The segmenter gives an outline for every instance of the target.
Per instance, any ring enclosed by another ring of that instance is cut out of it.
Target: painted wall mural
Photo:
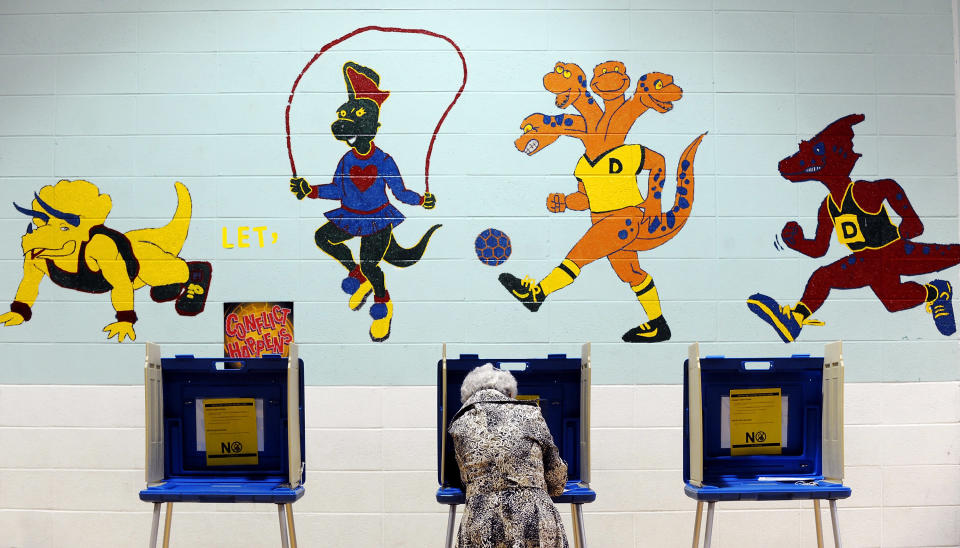
[[[487,228],[476,237],[474,244],[475,252],[481,263],[490,266],[498,266],[504,263],[509,258],[512,253],[512,244],[508,235],[504,232],[495,228]]]
[[[778,168],[781,175],[790,182],[820,181],[829,192],[819,207],[815,235],[807,239],[799,222],[790,221],[782,229],[781,237],[788,247],[812,258],[823,257],[829,248],[832,232],[851,254],[814,271],[807,283],[801,298],[794,306],[781,306],[769,296],[759,293],[753,294],[747,301],[749,309],[771,326],[784,343],[796,340],[805,325],[825,325],[811,317],[824,303],[831,290],[870,287],[888,311],[895,312],[925,305],[940,333],[948,337],[957,331],[952,302],[952,286],[947,280],[937,279],[924,284],[901,280],[902,276],[915,276],[940,271],[960,263],[960,244],[930,244],[912,241],[923,233],[924,226],[903,189],[894,179],[852,181],[849,176],[860,155],[853,150],[854,126],[865,119],[864,114],[850,114],[835,121],[810,139],[800,142],[798,152],[780,161]],[[899,226],[892,224],[885,201],[901,219]]]
[[[429,166],[432,149],[441,124],[464,90],[467,74],[466,63],[460,48],[449,38],[426,30],[371,26],[358,29],[325,45],[307,64],[294,83],[286,110],[287,144],[293,176],[290,180],[290,190],[299,201],[305,198],[339,200],[341,206],[324,213],[328,221],[315,232],[315,244],[338,262],[349,272],[340,287],[348,296],[348,306],[352,311],[360,310],[372,292],[375,300],[369,311],[372,321],[369,333],[372,342],[383,342],[389,338],[394,310],[380,261],[402,268],[410,266],[422,259],[432,234],[443,225],[436,224],[429,228],[411,248],[402,247],[392,232],[406,218],[389,200],[386,192],[388,188],[396,199],[405,204],[431,210],[437,203],[435,195],[429,191]],[[443,39],[453,46],[460,58],[463,68],[463,80],[460,88],[438,122],[430,141],[425,161],[425,192],[421,194],[405,186],[396,163],[392,157],[373,143],[379,128],[380,109],[391,93],[382,88],[379,74],[373,68],[350,61],[341,67],[349,100],[338,107],[331,131],[335,139],[347,145],[350,150],[342,156],[335,170],[332,183],[313,185],[297,175],[290,139],[289,118],[293,97],[302,76],[321,55],[332,47],[352,37],[370,31],[387,33],[420,34]],[[359,263],[346,242],[360,237]]]
[[[553,213],[590,210],[592,225],[556,268],[541,280],[504,273],[497,278],[510,294],[535,313],[550,294],[572,283],[586,265],[603,258],[607,259],[619,278],[631,288],[646,314],[647,321],[621,335],[624,342],[656,342],[670,340],[671,333],[661,308],[659,295],[651,275],[640,267],[639,253],[662,245],[678,234],[690,216],[694,197],[694,157],[705,132],[686,147],[678,163],[674,204],[664,212],[660,203],[666,179],[666,162],[661,154],[641,144],[625,144],[626,137],[636,120],[648,110],[666,114],[682,96],[682,90],[667,73],[653,72],[640,76],[633,94],[626,99],[631,80],[622,61],[608,61],[596,65],[589,85],[584,72],[576,63],[559,62],[543,78],[544,88],[555,95],[555,105],[562,110],[572,105],[579,115],[533,113],[521,121],[522,136],[515,141],[517,149],[529,155],[536,154],[564,135],[580,139],[586,151],[573,168],[578,190],[571,193],[551,193],[546,200],[546,208]],[[640,188],[637,178],[643,170],[648,172],[644,190]],[[602,108],[596,98],[604,100]]]
[[[97,186],[85,180],[62,180],[54,185],[45,186],[35,193],[29,208],[13,204],[17,210],[31,218],[22,239],[23,275],[9,312],[0,315],[0,323],[8,326],[19,325],[31,319],[42,280],[46,277],[61,287],[89,293],[109,293],[116,320],[102,328],[109,338],[116,337],[118,342],[137,339],[134,327],[138,317],[134,309],[134,290],[150,285],[150,297],[157,302],[174,301],[175,311],[181,316],[194,316],[203,311],[209,293],[212,271],[209,261],[184,261],[179,255],[187,236],[192,212],[192,203],[188,188],[176,181],[177,208],[170,222],[163,227],[134,230],[122,233],[104,225],[112,207],[111,196],[100,192]]]

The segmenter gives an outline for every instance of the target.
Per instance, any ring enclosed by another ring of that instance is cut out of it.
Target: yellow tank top
[[[592,212],[604,212],[638,205],[644,200],[637,183],[636,177],[643,166],[644,156],[644,146],[635,144],[616,147],[602,155],[593,162],[584,155],[579,159],[574,172],[575,177],[582,183]]]

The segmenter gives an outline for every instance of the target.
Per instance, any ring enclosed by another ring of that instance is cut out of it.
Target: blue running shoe
[[[823,322],[809,318],[803,318],[801,314],[796,312],[788,306],[779,306],[775,300],[765,295],[757,293],[750,296],[747,303],[749,309],[767,323],[772,326],[780,338],[786,343],[792,342],[796,339],[804,325],[823,325]]]
[[[934,287],[938,293],[937,297],[931,302],[926,303],[926,310],[931,313],[936,327],[940,333],[946,336],[950,336],[956,332],[956,320],[954,314],[952,303],[952,288],[950,283],[944,280],[933,280],[928,285]]]

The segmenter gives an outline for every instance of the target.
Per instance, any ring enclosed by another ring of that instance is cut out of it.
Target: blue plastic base
[[[139,494],[141,500],[148,502],[215,502],[227,503],[248,502],[271,503],[292,503],[304,495],[304,486],[292,489],[277,480],[252,480],[248,478],[235,478],[235,482],[228,478],[219,478],[215,480],[191,478],[168,479],[162,484],[141,490]]]
[[[564,492],[560,495],[551,499],[556,503],[561,503],[578,504],[594,502],[596,499],[596,492],[589,488],[581,486],[578,482],[567,482],[565,486]],[[458,505],[464,504],[465,500],[465,494],[461,489],[455,488],[439,488],[436,493],[436,499],[439,504]]]
[[[851,488],[843,485],[822,480],[803,480],[807,481],[815,481],[817,485],[799,485],[794,481],[774,481],[740,480],[734,483],[715,485],[706,485],[698,488],[685,481],[684,492],[688,497],[701,501],[709,502],[747,500],[794,500],[817,499],[841,499],[848,498],[851,494]]]

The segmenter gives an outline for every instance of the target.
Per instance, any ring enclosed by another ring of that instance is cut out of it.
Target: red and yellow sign
[[[289,355],[289,345],[293,340],[293,302],[260,302],[256,303],[224,303],[224,357],[239,358],[261,357],[266,354],[278,354],[285,357]]]

